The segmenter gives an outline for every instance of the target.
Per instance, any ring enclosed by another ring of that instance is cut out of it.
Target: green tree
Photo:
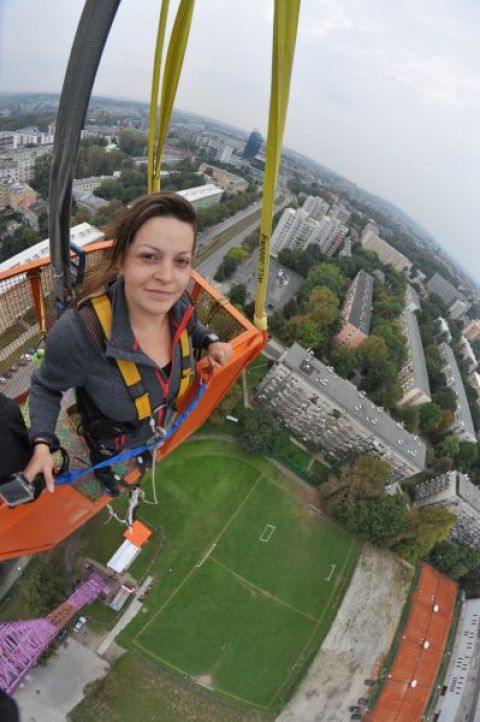
[[[247,298],[247,288],[245,284],[239,284],[232,287],[229,293],[229,298],[232,303],[241,307],[245,305]]]
[[[145,155],[148,143],[148,139],[146,135],[137,131],[123,130],[119,132],[119,145],[121,150],[131,156],[141,156]]]
[[[320,324],[307,315],[297,315],[288,320],[283,326],[282,337],[286,343],[290,344],[296,341],[304,348],[316,348],[321,344],[324,339],[324,333]]]
[[[396,551],[408,561],[413,563],[427,556],[436,544],[449,538],[457,517],[445,507],[437,506],[427,506],[412,511],[410,515],[410,524],[406,532],[399,534],[405,538],[397,544]]]
[[[384,339],[371,334],[370,336],[366,338],[358,348],[359,357],[362,365],[365,368],[377,368],[386,362],[388,358],[388,350]]]
[[[462,472],[466,473],[476,464],[478,456],[478,448],[476,443],[460,441],[458,450],[455,459],[456,465]]]
[[[435,391],[432,395],[432,400],[439,406],[443,409],[450,410],[454,412],[456,411],[457,403],[457,399],[454,390],[448,387],[443,387]]]
[[[255,455],[274,455],[279,452],[288,437],[287,433],[267,410],[259,408],[245,409],[242,421],[242,427],[239,439],[242,446],[248,453]]]
[[[225,421],[227,415],[231,414],[234,409],[242,401],[242,391],[241,384],[237,382],[223,397],[220,403],[216,407],[209,418],[210,423],[216,426],[222,425]]]
[[[457,580],[464,576],[480,565],[480,551],[471,548],[465,545],[455,543],[449,540],[444,540],[437,544],[432,550],[429,556],[428,561],[441,572]]]
[[[339,475],[331,478],[321,486],[321,495],[328,503],[334,500],[335,503],[353,501],[363,498],[377,496],[384,493],[385,484],[391,473],[391,467],[387,462],[368,455],[363,455],[358,457],[353,461],[342,466]]]
[[[404,499],[400,495],[392,496],[385,494],[369,498],[361,499],[355,502],[351,500],[339,504],[335,511],[336,518],[350,531],[376,544],[381,545],[387,544],[391,537],[404,531],[408,525],[408,513]]]
[[[421,429],[426,432],[433,432],[439,428],[442,418],[440,406],[433,402],[419,405],[419,420]]]
[[[339,318],[339,300],[335,293],[325,286],[323,287],[313,287],[305,304],[305,310],[308,316],[319,325],[322,330],[326,330],[328,327],[333,325]]]
[[[439,457],[446,456],[452,458],[456,457],[459,451],[459,439],[457,435],[452,433],[445,436],[441,442],[437,447],[436,452]]]
[[[66,570],[62,554],[58,552],[36,555],[29,564],[27,572],[19,583],[20,592],[25,601],[26,610],[28,617],[42,617],[49,613],[60,603],[64,600],[68,593],[69,587]]]
[[[53,157],[51,154],[46,154],[35,159],[34,170],[34,176],[31,185],[44,199],[48,199],[50,173]]]
[[[359,363],[358,355],[355,348],[351,348],[346,344],[342,343],[332,349],[329,355],[329,359],[335,370],[342,377],[347,378],[354,373]]]
[[[405,427],[410,431],[413,432],[417,429],[419,422],[419,412],[417,406],[404,406],[396,411],[396,416],[399,420],[404,422]]]

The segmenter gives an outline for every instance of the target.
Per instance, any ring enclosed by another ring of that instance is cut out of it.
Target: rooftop
[[[409,354],[413,370],[413,386],[418,389],[423,391],[431,398],[430,387],[424,352],[417,320],[416,316],[412,311],[405,307],[402,314],[404,323],[404,327],[408,338]]]
[[[353,325],[366,335],[368,335],[370,325],[372,304],[373,288],[373,277],[362,269],[359,271],[352,284],[356,284],[355,286],[353,299],[350,308],[348,316],[345,320]]]
[[[312,357],[298,344],[294,343],[286,353],[283,363],[289,368],[294,370],[336,404],[340,406],[362,425],[372,433],[372,442],[374,446],[377,442],[374,437],[379,437],[409,464],[414,464],[423,470],[425,466],[426,448],[424,442],[415,435],[408,432],[399,422],[395,422],[391,416],[367,398],[364,392],[359,391],[353,384],[339,376],[331,369],[318,360]]]
[[[223,194],[223,190],[217,186],[213,184],[204,185],[179,191],[177,193],[186,199],[191,202],[197,201],[201,199],[220,194],[221,195]]]
[[[457,414],[459,423],[464,434],[468,434],[472,437],[472,441],[476,442],[475,429],[473,423],[464,386],[454,353],[450,346],[445,343],[440,343],[439,349],[446,366],[447,383],[450,382],[457,396]]]

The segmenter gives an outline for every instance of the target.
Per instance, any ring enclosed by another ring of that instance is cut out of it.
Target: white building
[[[470,307],[470,303],[469,303],[463,299],[458,299],[452,303],[448,310],[449,315],[451,319],[457,320],[465,316],[467,312]]]
[[[270,254],[276,258],[281,250],[285,248],[304,248],[304,241],[298,241],[302,227],[305,222],[309,217],[307,213],[302,209],[286,208],[283,212],[281,217],[272,235]]]
[[[452,339],[451,333],[447,322],[443,317],[438,317],[437,321],[439,329],[439,334],[445,336],[445,339],[447,343],[451,343]]]
[[[478,361],[470,343],[466,337],[462,335],[460,339],[459,345],[459,349],[461,357],[466,361],[468,368],[468,373],[472,372],[476,369],[478,365]]]
[[[110,176],[106,175],[96,176],[86,178],[76,179],[73,180],[73,189],[92,192],[99,187],[103,182],[107,181],[118,180],[119,175],[114,175]]]
[[[219,203],[222,197],[223,193],[222,189],[213,184],[208,184],[179,191],[177,193],[192,203],[193,206],[197,209],[206,208]]]
[[[320,221],[327,213],[330,205],[319,196],[307,196],[307,197],[302,207],[303,210],[307,213],[314,219]]]
[[[43,258],[48,257],[50,253],[49,244],[49,238],[42,241],[24,250],[12,257],[0,263],[0,271],[4,271],[29,262]],[[73,244],[81,248],[94,243],[104,240],[105,236],[103,232],[87,223],[82,223],[70,228],[70,239]]]
[[[414,287],[408,284],[406,289],[405,298],[405,307],[412,312],[421,310],[421,307],[419,297]]]
[[[229,163],[234,150],[234,148],[227,144],[221,144],[216,153],[215,160],[225,163]]]
[[[0,178],[7,178],[9,177],[18,182],[28,182],[33,179],[34,175],[35,160],[42,156],[53,152],[53,145],[42,145],[32,148],[20,148],[2,153],[0,157]]]

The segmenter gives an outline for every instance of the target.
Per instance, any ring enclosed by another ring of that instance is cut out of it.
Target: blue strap
[[[66,485],[73,484],[77,479],[93,470],[111,466],[116,463],[124,461],[148,451],[158,448],[178,430],[198,404],[207,389],[208,383],[201,382],[195,397],[189,405],[184,411],[175,421],[162,438],[125,451],[111,457],[109,457],[93,466],[69,472],[55,478],[55,486]]]

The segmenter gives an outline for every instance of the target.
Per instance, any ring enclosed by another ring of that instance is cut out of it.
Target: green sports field
[[[329,629],[358,558],[359,548],[351,539],[321,518],[310,506],[308,492],[286,479],[266,460],[247,458],[232,444],[211,440],[188,443],[160,464],[160,507],[144,506],[141,511],[144,522],[161,530],[162,547],[155,553],[160,535],[152,540],[132,571],[137,577],[148,570],[159,576],[147,604],[148,613],[138,615],[119,639],[120,644],[138,650],[167,669],[213,690],[219,695],[268,710],[280,709]]]

